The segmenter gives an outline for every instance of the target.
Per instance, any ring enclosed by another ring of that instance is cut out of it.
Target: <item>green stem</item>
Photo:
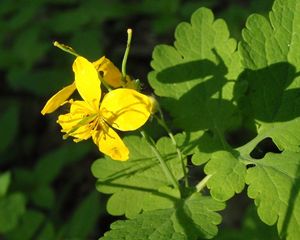
[[[199,192],[206,186],[207,182],[210,178],[212,175],[208,175],[202,179],[196,186],[197,193],[198,192]]]
[[[99,73],[99,78],[104,87],[106,88],[108,92],[112,91],[112,89],[105,81],[100,75]]]
[[[154,115],[156,118],[159,124],[164,128],[171,140],[173,145],[175,146],[178,158],[180,160],[183,173],[184,177],[184,182],[186,187],[188,187],[188,180],[187,171],[185,165],[183,156],[181,151],[174,136],[166,124],[163,118],[158,118],[158,117]]]
[[[168,134],[172,142],[176,149],[177,155],[181,163],[183,173],[184,177],[185,188],[189,186],[188,181],[188,177],[186,167],[184,161],[183,155],[181,151],[173,134],[167,125],[165,120],[161,109],[159,105],[157,106],[158,110],[159,114],[160,114],[160,118],[159,118],[155,115],[154,115],[156,118],[158,122],[165,130]]]
[[[164,160],[157,148],[153,139],[148,136],[144,131],[140,131],[142,135],[149,145],[151,149],[160,163],[163,171],[166,176],[172,184],[175,187],[173,188],[179,189],[179,186],[177,181],[173,174]]]
[[[123,84],[126,84],[126,65],[130,49],[130,47],[132,36],[132,29],[127,29],[127,43],[125,52],[123,57],[122,64],[122,78]]]
[[[64,51],[73,55],[77,57],[80,56],[80,55],[76,53],[74,49],[66,45],[60,43],[56,41],[54,41],[53,44],[54,46],[59,48]]]

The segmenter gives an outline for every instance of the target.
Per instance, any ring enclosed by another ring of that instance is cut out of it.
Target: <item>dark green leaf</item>
[[[14,229],[17,225],[19,221],[21,216],[24,214],[25,210],[25,200],[24,196],[20,193],[14,193],[0,198],[0,233],[4,233]]]

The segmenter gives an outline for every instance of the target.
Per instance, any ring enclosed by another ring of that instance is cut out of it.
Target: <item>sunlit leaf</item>
[[[109,159],[99,159],[93,163],[92,168],[93,175],[98,178],[97,185],[97,189],[101,192],[108,194],[113,194],[108,201],[107,206],[108,212],[113,215],[120,215],[124,214],[128,217],[134,217],[142,210],[168,208],[174,205],[174,201],[178,196],[178,192],[170,187],[171,184],[164,174],[159,163],[151,149],[144,139],[135,136],[131,136],[124,139],[125,142],[130,151],[130,160],[123,162],[116,161]],[[175,148],[172,144],[171,140],[167,138],[163,138],[158,141],[157,146],[169,167],[177,179],[183,178],[183,174],[180,162],[177,157]]]
[[[179,201],[175,208],[172,208],[147,212],[137,215],[135,219],[114,222],[111,226],[111,231],[105,233],[104,237],[100,238],[102,240],[133,239],[138,240],[147,239],[156,240],[154,239],[169,240],[187,240],[200,239],[198,237],[211,238],[217,234],[217,226],[221,220],[221,216],[215,212],[224,209],[224,204],[216,201],[208,197],[201,196],[199,193],[195,193],[189,198],[184,201]]]

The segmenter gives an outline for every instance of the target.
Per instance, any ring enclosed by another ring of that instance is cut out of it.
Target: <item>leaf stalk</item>
[[[179,189],[179,186],[177,181],[175,177],[171,171],[163,158],[157,148],[153,139],[147,135],[145,131],[140,131],[141,135],[142,135],[149,145],[151,149],[160,163],[162,169],[164,173],[169,180],[172,184],[175,187],[173,188]]]
[[[159,105],[159,103],[157,107],[160,117],[154,115],[156,118],[158,122],[164,129],[168,134],[171,140],[173,145],[175,146],[178,158],[180,160],[183,173],[184,177],[184,179],[185,187],[189,187],[188,181],[188,177],[186,167],[184,161],[183,155],[181,151],[173,134],[167,125],[165,120],[161,109]]]
[[[196,188],[197,192],[203,191],[202,190],[206,185],[208,181],[212,175],[208,175],[204,177],[196,186]]]

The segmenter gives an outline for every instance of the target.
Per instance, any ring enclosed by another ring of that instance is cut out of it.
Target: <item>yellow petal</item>
[[[92,122],[93,118],[96,118],[95,113],[94,115],[92,111],[87,103],[83,101],[73,101],[75,102],[71,102],[70,112],[59,116],[57,122],[61,125],[62,129],[62,132],[66,133],[68,137],[69,135],[77,139],[75,141],[85,140],[91,137],[92,133],[92,126],[88,123]]]
[[[149,97],[131,89],[125,89],[123,88],[114,90],[105,95],[100,108],[101,116],[113,127],[120,130],[125,131],[135,130],[143,125],[148,119],[151,113],[152,105]]]
[[[72,84],[65,87],[54,95],[49,99],[44,107],[41,112],[43,115],[54,112],[57,108],[61,106],[72,94],[75,91],[76,87],[74,81]]]
[[[93,139],[95,143],[99,148],[101,152],[115,160],[124,161],[128,160],[129,152],[128,148],[127,148],[122,140],[115,131],[111,128],[105,125],[101,126],[103,127],[101,131],[98,131],[93,134]]]
[[[121,87],[122,85],[122,79],[121,81],[122,76],[121,73],[117,67],[108,59],[103,56],[103,57],[93,63],[95,67],[97,70],[98,71],[103,73],[103,78],[107,84],[108,83],[111,86],[115,88]]]
[[[92,106],[96,108],[100,107],[99,106],[99,102],[101,97],[101,92],[100,81],[98,75],[98,73],[95,68],[93,64],[86,59],[82,57],[77,57],[74,62],[73,65],[73,70],[75,74],[75,83],[78,91],[83,99]]]

